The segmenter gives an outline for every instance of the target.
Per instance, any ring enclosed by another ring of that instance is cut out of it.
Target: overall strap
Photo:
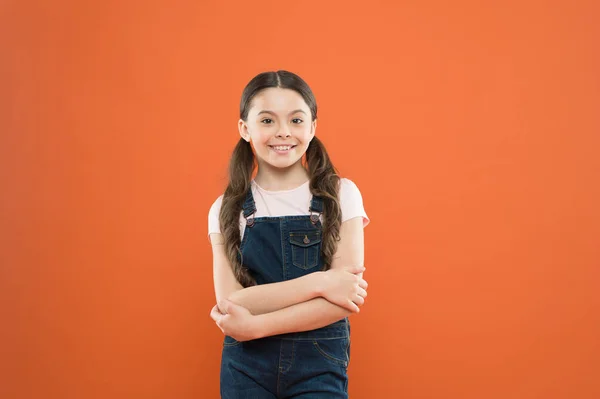
[[[243,205],[243,214],[245,219],[246,217],[247,224],[251,227],[254,223],[254,216],[250,217],[250,216],[255,214],[257,210],[256,209],[251,187],[250,187],[247,192],[244,204]]]
[[[313,224],[316,224],[319,219],[320,216],[323,212],[324,207],[323,204],[323,200],[321,197],[313,196],[311,200],[311,204],[309,209],[310,215],[310,219]]]

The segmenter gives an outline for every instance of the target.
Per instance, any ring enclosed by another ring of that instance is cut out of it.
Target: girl
[[[217,302],[210,315],[225,335],[222,352],[220,386],[222,398],[347,398],[347,370],[350,352],[350,327],[347,316],[358,311],[366,296],[367,283],[362,277],[364,266],[363,228],[369,223],[358,188],[351,180],[339,178],[322,143],[316,137],[317,107],[311,88],[299,77],[289,71],[264,72],[253,78],[243,90],[238,126],[241,137],[232,155],[229,171],[229,183],[224,193],[213,204],[209,213],[209,234],[212,245],[214,285]],[[258,169],[253,179],[256,158]]]

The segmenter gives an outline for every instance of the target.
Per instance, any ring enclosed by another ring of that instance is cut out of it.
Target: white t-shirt
[[[309,209],[312,197],[309,187],[309,181],[291,190],[275,191],[267,191],[260,186],[252,179],[251,188],[257,211],[254,217],[268,217],[309,215]],[[363,217],[363,228],[367,226],[370,221],[364,209],[362,197],[358,188],[351,180],[341,177],[339,195],[342,217],[342,222],[357,217]],[[219,224],[219,215],[223,194],[211,206],[208,218],[208,234],[221,232]],[[240,231],[242,238],[246,225],[246,220],[241,211],[240,216]]]

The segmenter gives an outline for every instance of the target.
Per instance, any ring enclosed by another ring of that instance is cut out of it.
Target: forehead
[[[293,110],[302,109],[308,114],[310,114],[310,110],[301,95],[295,91],[290,89],[274,88],[269,88],[263,90],[256,94],[252,100],[250,113],[255,115],[259,112],[267,110],[277,114],[286,115]]]

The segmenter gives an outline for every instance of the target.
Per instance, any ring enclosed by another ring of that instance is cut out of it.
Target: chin
[[[301,157],[300,159],[288,160],[275,160],[262,158],[263,162],[267,164],[272,167],[277,168],[284,169],[292,166],[301,161]]]
[[[283,163],[283,162],[278,163],[274,163],[268,162],[269,165],[273,167],[281,169],[285,169],[291,167],[297,163],[299,161],[296,161],[292,162],[287,162]]]

